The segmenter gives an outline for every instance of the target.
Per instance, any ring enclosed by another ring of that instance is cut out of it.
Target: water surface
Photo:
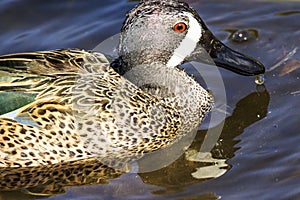
[[[67,187],[66,193],[46,198],[54,200],[65,199],[214,199],[220,198],[225,199],[300,199],[300,155],[299,112],[300,89],[299,80],[300,74],[299,63],[300,55],[297,48],[300,44],[299,19],[300,4],[296,2],[250,1],[221,1],[189,0],[191,4],[199,13],[214,34],[226,44],[239,51],[259,59],[267,68],[265,88],[257,88],[252,77],[242,77],[224,70],[220,69],[226,89],[228,113],[221,136],[211,152],[214,158],[227,160],[226,174],[214,179],[197,179],[191,175],[206,164],[188,161],[184,155],[165,168],[149,173],[135,173],[125,174],[102,185]],[[35,0],[21,1],[4,0],[0,2],[0,54],[29,51],[46,50],[73,47],[84,49],[92,49],[103,40],[119,32],[125,13],[133,7],[137,2],[120,0],[104,1],[39,1]],[[18,191],[0,192],[0,199],[38,199],[42,197],[30,196]],[[241,30],[245,30],[253,34],[253,38],[245,42],[235,42],[231,40],[233,34]],[[197,135],[188,151],[199,150],[207,131],[202,129]],[[280,62],[286,57],[286,62]]]

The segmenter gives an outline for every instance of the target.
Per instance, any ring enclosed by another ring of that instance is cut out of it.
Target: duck
[[[252,76],[264,74],[265,68],[263,64],[251,57],[236,51],[227,46],[215,37],[202,20],[196,10],[184,2],[173,0],[143,0],[128,13],[121,29],[120,40],[118,49],[119,57],[111,61],[102,53],[77,49],[65,49],[4,55],[0,56],[0,70],[7,78],[1,79],[0,86],[0,92],[13,92],[17,91],[36,95],[34,101],[14,111],[14,115],[1,115],[0,120],[0,169],[28,169],[36,167],[44,170],[56,166],[72,166],[93,160],[101,161],[101,167],[105,166],[110,169],[124,169],[124,164],[141,157],[145,154],[153,152],[166,148],[200,126],[201,122],[210,111],[214,101],[212,95],[183,70],[178,67],[186,62],[195,61],[208,62],[207,56],[219,67],[224,68],[243,76]]]

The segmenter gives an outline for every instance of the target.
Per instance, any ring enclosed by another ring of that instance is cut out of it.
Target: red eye
[[[175,24],[173,28],[173,30],[179,33],[180,33],[184,32],[187,28],[187,25],[185,23],[181,22],[176,24]]]

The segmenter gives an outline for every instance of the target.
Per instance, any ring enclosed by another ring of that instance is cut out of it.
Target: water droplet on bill
[[[258,75],[257,74],[255,81],[255,82],[257,85],[261,85],[264,84],[265,80],[264,75],[262,74]]]

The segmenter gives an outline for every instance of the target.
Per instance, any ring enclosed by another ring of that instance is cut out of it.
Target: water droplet
[[[257,75],[255,81],[255,82],[257,85],[261,85],[264,84],[265,79],[263,74],[259,74],[261,75]]]

